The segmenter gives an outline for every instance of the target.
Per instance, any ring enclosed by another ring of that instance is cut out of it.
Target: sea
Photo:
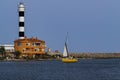
[[[11,62],[13,61],[5,62],[0,62],[0,80],[120,80],[120,59],[81,59],[76,63],[63,63],[59,60],[51,60],[35,61]]]

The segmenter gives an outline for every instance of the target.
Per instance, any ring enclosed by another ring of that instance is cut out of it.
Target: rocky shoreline
[[[99,59],[104,58],[105,59],[116,58],[120,58],[120,53],[72,53],[71,55],[76,57],[79,58],[90,58],[97,59],[98,58]]]
[[[120,53],[71,53],[68,55],[78,59],[119,59],[120,57]],[[28,61],[47,61],[52,60],[53,61],[57,60],[61,60],[62,56],[62,54],[60,53],[56,54],[49,55],[51,54],[48,55],[45,55],[39,58],[31,58],[21,59],[17,58],[19,59],[11,58],[13,59],[9,58],[0,59],[1,62],[6,61],[10,61],[15,62],[13,61],[17,62]]]

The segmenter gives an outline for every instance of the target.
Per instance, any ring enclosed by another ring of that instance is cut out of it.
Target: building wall
[[[6,52],[14,52],[14,45],[10,44],[3,44],[5,45],[0,45],[0,47],[4,47]]]
[[[40,40],[36,38],[26,38],[24,39],[19,39],[14,41],[15,51],[20,51],[23,55],[28,54],[28,55],[41,54],[45,54],[45,47],[46,49],[45,41]]]

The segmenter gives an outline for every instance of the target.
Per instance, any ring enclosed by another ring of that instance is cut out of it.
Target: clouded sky
[[[18,39],[18,13],[17,11],[19,2],[23,2],[25,6],[25,34],[28,38],[33,36],[46,41],[47,48],[51,48],[53,50],[51,51],[58,50],[61,52],[63,51],[64,41],[65,43],[65,38],[67,31],[69,34],[68,41],[68,45],[70,52],[120,52],[120,0],[1,0],[0,3],[0,28],[1,26],[0,33],[0,44],[13,44],[13,40]]]

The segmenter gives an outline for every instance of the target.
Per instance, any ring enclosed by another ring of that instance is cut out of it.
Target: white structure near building
[[[4,47],[6,52],[14,52],[14,45],[10,44],[2,44],[4,45],[0,45],[0,47]]]

